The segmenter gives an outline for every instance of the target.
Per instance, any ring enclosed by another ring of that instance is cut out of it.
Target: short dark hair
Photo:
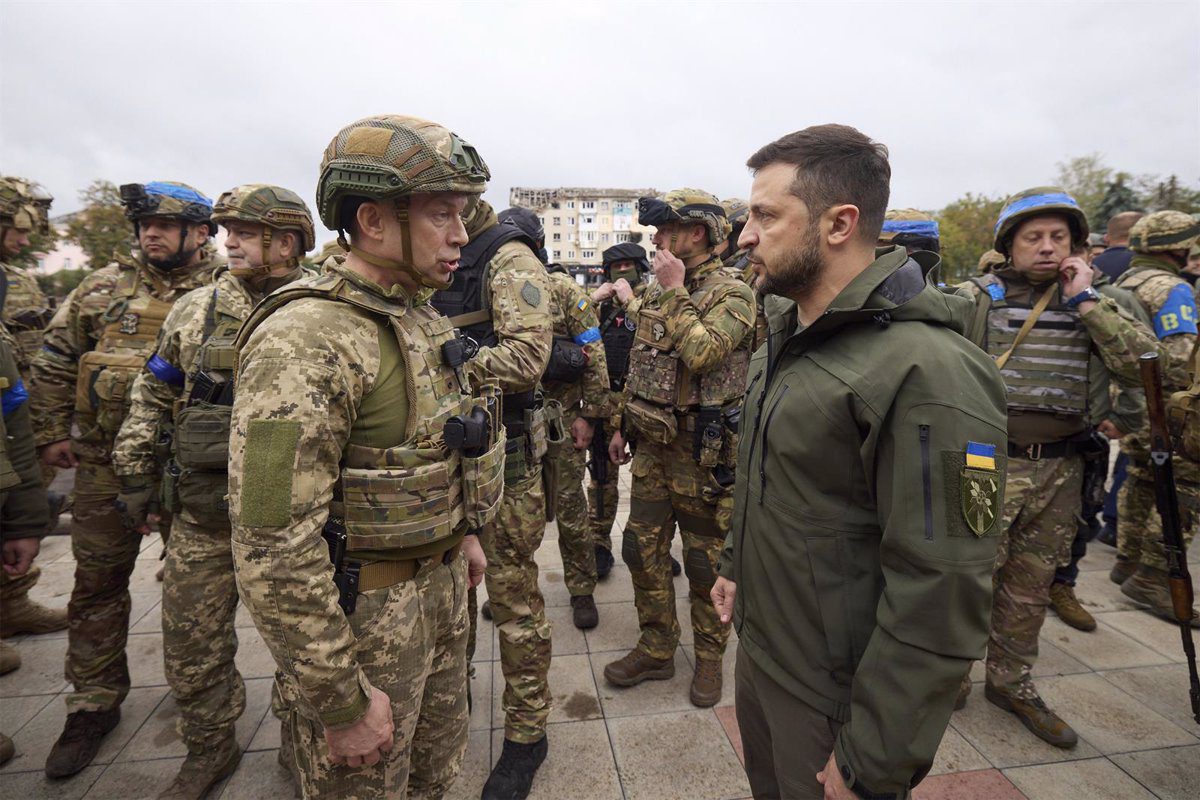
[[[860,208],[859,235],[863,241],[876,241],[880,233],[889,201],[891,171],[886,146],[872,140],[853,127],[836,124],[823,124],[788,134],[761,148],[748,159],[747,166],[755,172],[775,163],[786,163],[795,167],[796,177],[790,191],[804,202],[813,216],[818,216],[835,204],[852,204]]]

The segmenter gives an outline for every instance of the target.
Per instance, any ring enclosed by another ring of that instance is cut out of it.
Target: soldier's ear
[[[360,204],[355,214],[357,229],[356,233],[365,239],[379,242],[383,241],[386,223],[384,210],[380,203],[372,201],[367,201]]]
[[[289,231],[284,231],[280,236],[280,242],[281,258],[286,259],[299,255],[298,248],[299,238],[296,233]]]

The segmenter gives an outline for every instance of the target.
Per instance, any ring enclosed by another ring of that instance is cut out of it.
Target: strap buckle
[[[1036,443],[1028,446],[1025,450],[1026,459],[1033,461],[1039,461],[1042,457],[1042,443]]]

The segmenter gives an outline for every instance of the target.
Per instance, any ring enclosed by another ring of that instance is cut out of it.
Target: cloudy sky
[[[24,2],[0,3],[0,171],[38,178],[57,198],[55,212],[75,210],[79,190],[98,177],[117,182],[180,179],[213,196],[238,183],[271,181],[294,189],[311,202],[321,151],[339,127],[374,113],[405,113],[440,121],[476,145],[494,173],[488,199],[503,208],[510,186],[699,186],[722,196],[747,195],[750,180],[743,162],[757,147],[787,132],[826,121],[852,124],[890,147],[893,167],[892,205],[936,209],[967,191],[999,195],[1051,180],[1057,161],[1098,151],[1111,166],[1137,173],[1176,173],[1190,185],[1200,184],[1200,2],[818,2],[392,2]]]

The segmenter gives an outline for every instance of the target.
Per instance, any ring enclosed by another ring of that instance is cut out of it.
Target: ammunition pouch
[[[719,463],[724,439],[724,428],[721,409],[712,407],[702,407],[696,415],[696,421],[693,440],[693,457],[701,467],[713,468]]]
[[[1200,461],[1200,388],[1194,388],[1172,394],[1167,405],[1168,426],[1174,448],[1183,456],[1192,461]]]
[[[452,482],[461,468],[462,456],[455,452],[447,459],[441,447],[407,450],[409,466],[374,466],[367,468],[343,467],[339,483],[341,498],[331,504],[330,513],[344,520],[348,550],[404,550],[451,538],[458,524],[465,520],[465,506],[462,492],[452,490]]]
[[[542,465],[542,480],[545,497],[545,518],[547,522],[554,521],[557,505],[556,501],[560,475],[560,461],[568,448],[573,447],[573,443],[564,425],[563,406],[556,400],[550,400],[545,403],[546,435],[547,444],[546,455]]]
[[[642,309],[639,313],[638,325],[634,347],[629,356],[629,367],[625,384],[632,396],[658,406],[670,406],[678,401],[679,360],[677,354],[673,353],[674,342],[667,330],[665,314],[657,309]]]
[[[178,413],[175,424],[175,457],[180,466],[189,470],[210,470],[226,472],[228,467],[229,444],[232,406],[199,402],[184,408]]]
[[[80,440],[87,442],[111,442],[128,412],[131,402],[131,389],[134,380],[147,361],[147,357],[139,354],[124,354],[89,351],[79,359],[75,409],[81,433]]]
[[[658,407],[639,398],[633,398],[624,406],[623,423],[628,425],[637,436],[658,444],[671,444],[678,434],[678,425],[675,413],[669,408]]]
[[[572,338],[555,336],[553,339],[551,353],[543,379],[547,381],[569,384],[577,383],[582,379],[588,363],[588,357],[582,346],[576,343]]]
[[[178,507],[170,510],[174,513],[185,511],[200,524],[208,526],[229,526],[228,483],[228,475],[227,471],[196,470],[184,467],[175,462],[171,462],[177,472],[172,477],[174,485],[172,491]],[[167,478],[164,477],[163,495],[165,500]]]
[[[494,519],[502,500],[505,474],[505,449],[506,439],[502,436],[497,436],[490,448],[482,455],[478,457],[464,456],[462,465],[463,479],[464,515],[469,527],[473,529],[480,529]]]

